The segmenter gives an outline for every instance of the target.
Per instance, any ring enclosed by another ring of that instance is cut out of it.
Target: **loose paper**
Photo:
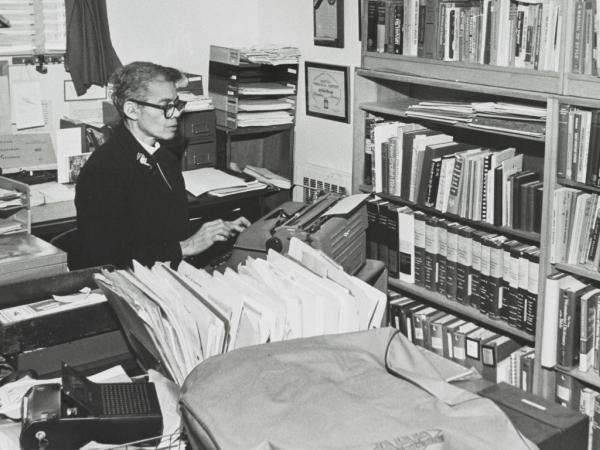
[[[40,83],[37,81],[15,81],[12,84],[14,98],[16,126],[18,130],[28,128],[41,127],[45,125],[41,94]]]

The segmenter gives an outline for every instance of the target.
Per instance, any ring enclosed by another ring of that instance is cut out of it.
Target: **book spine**
[[[579,342],[575,343],[575,335],[579,340],[579,303],[576,299],[572,290],[561,289],[559,295],[559,311],[557,351],[557,365],[566,368],[570,368],[577,364],[579,355],[578,348]]]
[[[584,4],[582,0],[577,0],[575,8],[575,19],[573,31],[572,68],[572,73],[583,74],[582,59],[583,31],[584,25]]]
[[[527,302],[524,313],[524,330],[531,335],[535,334],[537,319],[537,306],[539,290],[539,272],[540,250],[536,249],[529,253],[527,265],[528,265],[527,276]]]
[[[395,205],[389,205],[385,210],[386,216],[388,243],[388,249],[387,266],[390,277],[399,278],[399,260],[398,256],[399,250],[399,234],[398,230],[399,226],[397,208]]]
[[[475,231],[471,243],[472,247],[471,251],[472,255],[472,269],[470,275],[469,298],[468,303],[473,307],[482,311],[487,309],[485,303],[486,302],[481,303],[481,293],[485,288],[486,281],[485,277],[487,272],[489,275],[489,252],[484,252],[483,233]],[[484,253],[488,253],[487,257]]]
[[[457,155],[455,161],[454,167],[451,179],[450,189],[448,201],[447,212],[453,214],[458,214],[458,195],[460,191],[462,175],[462,168],[465,160]]]
[[[458,229],[457,231],[458,224],[449,224],[447,229],[446,258],[446,286],[445,290],[447,299],[456,300],[456,275],[457,269],[458,247]]]
[[[377,260],[379,259],[378,252],[378,244],[377,240],[379,236],[378,230],[379,230],[378,208],[375,201],[368,201],[366,205],[367,210],[368,224],[366,235],[367,243],[367,258]]]
[[[468,299],[468,286],[472,262],[471,236],[473,229],[467,226],[458,228],[457,268],[456,271],[456,300],[461,303],[466,303]]]
[[[415,214],[414,219],[414,241],[415,251],[414,249],[415,261],[414,269],[415,275],[415,285],[424,286],[424,274],[425,252],[425,236],[426,216],[423,214]]]
[[[443,325],[439,323],[433,322],[430,325],[431,346],[431,350],[435,353],[441,356],[444,356],[443,333]]]
[[[434,217],[428,217],[425,227],[425,249],[424,272],[424,287],[433,291],[437,291],[438,253],[439,255],[438,226],[438,219]]]
[[[579,370],[586,373],[593,365],[594,330],[596,318],[596,303],[594,297],[582,296],[580,304],[580,329]]]
[[[440,294],[446,296],[447,274],[447,252],[448,230],[448,222],[445,220],[440,220],[437,227],[438,233],[438,278],[437,289]]]

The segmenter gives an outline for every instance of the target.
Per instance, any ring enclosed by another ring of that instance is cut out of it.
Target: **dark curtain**
[[[108,23],[106,4],[106,0],[65,0],[67,29],[65,68],[71,75],[77,94],[82,96],[91,85],[105,86],[114,70],[122,65],[112,45]]]

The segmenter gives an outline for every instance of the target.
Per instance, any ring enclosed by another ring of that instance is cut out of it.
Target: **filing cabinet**
[[[186,112],[182,114],[179,120],[179,132],[186,142],[182,159],[182,170],[190,170],[207,166],[216,166],[216,135],[215,110],[198,111]]]

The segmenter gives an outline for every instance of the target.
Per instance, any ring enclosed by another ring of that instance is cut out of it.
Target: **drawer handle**
[[[196,124],[192,124],[192,133],[194,134],[198,134],[205,133],[209,131],[209,129],[207,125],[203,123],[202,124],[194,123]]]

